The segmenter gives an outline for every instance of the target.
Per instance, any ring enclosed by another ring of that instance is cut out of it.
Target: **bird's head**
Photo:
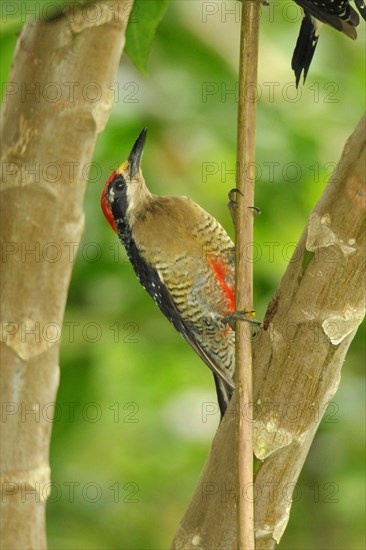
[[[101,207],[108,222],[114,231],[117,232],[114,211],[126,215],[128,210],[134,208],[137,201],[141,198],[141,194],[148,193],[141,170],[141,160],[146,138],[147,130],[145,127],[138,137],[129,155],[128,160],[123,163],[118,169],[114,171],[108,179],[104,187],[101,198]]]

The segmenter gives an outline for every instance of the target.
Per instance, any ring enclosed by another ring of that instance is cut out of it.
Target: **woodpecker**
[[[349,0],[294,0],[303,10],[303,17],[299,34],[292,59],[292,68],[294,71],[296,79],[296,86],[297,88],[303,71],[304,83],[315,51],[319,36],[319,30],[323,23],[329,25],[354,40],[357,38],[357,33],[356,28],[359,24],[360,19],[358,14],[350,4]],[[364,0],[355,0],[355,3],[362,17],[366,20],[366,8]]]
[[[158,196],[151,193],[147,187],[141,169],[141,159],[145,143],[147,130],[143,129],[136,141],[127,160],[109,177],[102,192],[101,205],[104,215],[124,246],[139,281],[174,327],[194,349],[205,363],[213,372],[221,414],[223,416],[234,390],[235,352],[235,332],[226,318],[235,311],[235,253],[234,244],[218,221],[189,198],[181,196]]]

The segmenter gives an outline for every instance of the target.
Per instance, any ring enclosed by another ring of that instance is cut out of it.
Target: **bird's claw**
[[[237,200],[236,195],[239,194],[242,196],[243,196],[243,194],[238,188],[234,188],[229,191],[228,196],[229,200],[229,204],[237,204]]]
[[[243,193],[239,190],[240,189],[234,188],[229,191],[228,196],[229,199],[228,206],[232,219],[234,227],[236,228],[236,219],[238,203],[237,196],[239,194],[243,197]]]
[[[255,206],[251,206],[247,208],[253,209],[253,212],[254,216],[257,216],[261,214],[261,209]]]
[[[234,188],[229,191],[228,196],[229,200],[228,205],[235,228],[236,226],[236,214],[237,214],[236,210],[238,206],[237,194],[238,195],[239,194],[243,197],[243,193],[239,190],[240,189]],[[251,206],[247,208],[249,208],[253,210],[253,215],[256,216],[261,214],[261,209],[255,206]]]
[[[241,311],[236,311],[227,315],[223,319],[224,322],[228,324],[235,331],[235,321],[243,321],[248,322],[256,326],[260,326],[261,323],[257,320],[253,318],[255,315],[255,310],[245,310]]]

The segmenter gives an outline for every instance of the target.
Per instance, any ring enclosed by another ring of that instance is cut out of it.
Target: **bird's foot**
[[[252,206],[247,208],[253,209],[253,215],[256,216],[260,215],[261,213],[261,212],[260,208],[259,208],[255,206]]]
[[[235,229],[236,227],[236,218],[237,214],[238,202],[237,195],[239,194],[243,197],[243,193],[239,190],[240,189],[234,188],[229,191],[228,196],[229,199],[228,206],[232,219]],[[253,215],[256,216],[260,214],[261,214],[261,210],[257,207],[254,206],[248,207],[253,210]]]
[[[224,322],[228,324],[235,331],[235,321],[243,321],[248,322],[256,326],[260,326],[261,323],[258,320],[254,319],[255,315],[255,310],[245,310],[241,311],[236,311],[227,315],[223,319]]]
[[[229,191],[228,196],[229,199],[228,206],[230,212],[234,227],[236,227],[236,219],[238,203],[237,196],[239,193],[242,197],[243,196],[242,192],[238,189],[234,188]]]

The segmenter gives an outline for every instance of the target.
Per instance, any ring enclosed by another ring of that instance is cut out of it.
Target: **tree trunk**
[[[50,472],[48,458],[54,405],[59,378],[58,360],[62,322],[73,261],[83,228],[83,212],[82,207],[88,169],[98,134],[104,128],[113,104],[113,86],[125,40],[125,30],[132,2],[124,0],[106,0],[87,9],[73,6],[71,11],[53,20],[26,24],[18,40],[11,73],[5,94],[2,129],[2,185],[1,192],[2,280],[1,397],[3,408],[1,469],[2,473],[2,529],[1,546],[5,549],[45,548],[45,502],[49,492]]]
[[[275,295],[270,304],[255,343],[253,362],[254,388],[254,452],[259,461],[254,486],[256,549],[271,550],[279,542],[288,522],[294,488],[320,421],[339,384],[341,368],[348,348],[364,315],[365,307],[366,246],[365,239],[365,190],[366,142],[364,117],[346,144],[340,161],[323,194],[310,216],[303,234]],[[187,511],[178,528],[173,544],[175,549],[237,549],[236,503],[239,489],[244,496],[251,493],[245,487],[237,488],[236,471],[236,429],[235,415],[247,413],[238,409],[235,395],[215,437],[209,457]]]

